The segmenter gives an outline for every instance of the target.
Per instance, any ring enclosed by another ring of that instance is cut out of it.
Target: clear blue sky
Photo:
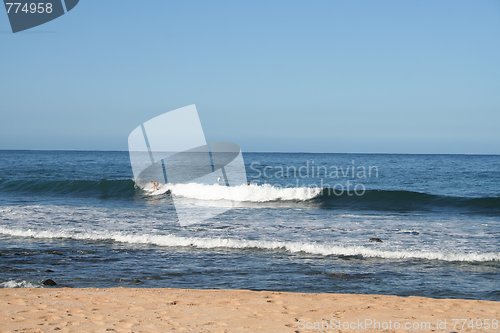
[[[0,11],[0,149],[75,149],[126,150],[128,133],[141,122],[171,109],[195,103],[202,119],[207,139],[237,142],[246,151],[374,152],[429,153],[500,153],[500,0],[461,1],[455,0],[334,1],[330,0],[168,1],[81,0],[77,7],[62,17],[26,32],[11,34],[5,10]]]

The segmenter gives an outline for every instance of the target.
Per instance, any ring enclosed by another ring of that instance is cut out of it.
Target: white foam
[[[419,259],[468,262],[500,261],[500,252],[489,252],[483,253],[471,252],[425,251],[385,250],[359,246],[343,246],[320,243],[295,242],[262,240],[253,240],[222,238],[185,237],[173,235],[145,235],[114,233],[78,233],[65,231],[23,230],[0,227],[0,234],[21,237],[44,238],[57,238],[96,241],[101,240],[110,240],[118,242],[133,244],[148,244],[169,247],[192,247],[206,249],[226,248],[231,249],[244,249],[281,250],[293,253],[301,252],[318,255],[329,256],[361,256],[367,258],[404,259]]]
[[[40,286],[27,281],[21,281],[12,280],[8,281],[0,283],[0,288],[39,288]]]
[[[418,234],[421,233],[417,230],[413,229],[397,229],[395,230],[397,233],[408,234]]]
[[[195,183],[189,183],[187,184],[169,184],[161,185],[157,188],[153,188],[151,184],[145,185],[144,190],[152,195],[156,195],[163,194],[169,191],[176,196],[200,200],[209,200],[213,201],[220,200],[225,200],[243,202],[252,202],[287,201],[304,201],[312,199],[321,194],[321,188],[315,187],[307,187],[281,188],[267,184],[261,185],[252,184],[248,185],[245,184],[237,186],[224,186],[216,184],[210,185]]]

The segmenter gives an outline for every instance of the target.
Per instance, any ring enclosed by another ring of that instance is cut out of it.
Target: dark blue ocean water
[[[138,287],[227,288],[260,289],[312,292],[372,293],[500,300],[500,156],[244,153],[249,185],[244,184],[229,191],[221,185],[170,187],[159,193],[150,193],[134,186],[128,152],[0,151],[0,282],[3,287],[41,286],[41,281],[50,277],[62,286],[81,287],[133,286]],[[224,213],[201,223],[183,226],[178,223],[172,195],[197,208],[212,205],[232,207]]]

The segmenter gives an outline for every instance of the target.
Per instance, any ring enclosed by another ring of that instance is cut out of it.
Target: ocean
[[[243,153],[249,183],[229,188],[222,185],[166,184],[154,192],[134,185],[128,152],[64,151],[0,151],[0,287],[46,287],[41,282],[49,278],[66,287],[156,287],[243,289],[308,292],[365,293],[427,296],[431,297],[500,300],[500,156],[360,154]],[[223,207],[226,212],[202,222],[180,225],[172,196],[192,206],[192,215],[207,206]]]

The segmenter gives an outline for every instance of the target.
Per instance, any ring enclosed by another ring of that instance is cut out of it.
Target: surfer
[[[160,186],[160,183],[157,181],[153,181],[152,184],[153,190],[155,191],[159,190]]]

